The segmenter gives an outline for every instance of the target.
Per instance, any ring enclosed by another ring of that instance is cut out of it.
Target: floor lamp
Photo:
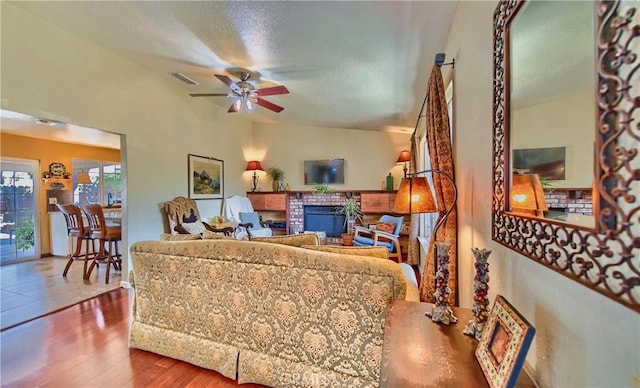
[[[452,176],[440,169],[430,169],[414,173],[410,173],[407,177],[403,178],[397,193],[393,212],[403,214],[426,213],[442,213],[443,215],[434,228],[433,236],[435,240],[439,228],[444,224],[456,205],[457,199],[457,187]],[[440,243],[435,241],[435,255],[437,262],[435,280],[435,303],[431,312],[427,312],[434,322],[440,322],[446,324],[458,322],[448,304],[447,297],[450,291],[448,286],[449,262],[449,254],[450,244],[444,242]],[[451,184],[454,191],[454,196],[451,206],[445,210],[439,209],[433,197],[432,190],[426,178],[417,175],[427,173],[443,175]]]

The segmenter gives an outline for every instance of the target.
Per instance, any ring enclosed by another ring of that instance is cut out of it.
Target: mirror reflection
[[[593,44],[595,37],[594,6],[593,2],[555,1],[532,1],[524,4],[510,27],[510,115],[511,191],[507,208],[516,213],[548,218],[586,227],[594,227],[592,187],[594,183],[594,157],[596,118],[595,52]]]

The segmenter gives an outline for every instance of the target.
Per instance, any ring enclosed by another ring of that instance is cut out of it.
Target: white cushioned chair
[[[253,237],[268,237],[272,236],[272,229],[265,227],[259,222],[258,214],[254,210],[248,197],[238,196],[237,195],[226,198],[223,207],[223,214],[227,220],[234,223],[234,232],[236,239],[249,239]]]

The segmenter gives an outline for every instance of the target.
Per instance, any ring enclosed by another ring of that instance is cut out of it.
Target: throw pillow
[[[258,214],[255,212],[251,212],[247,213],[243,212],[240,212],[239,215],[241,223],[252,223],[253,227],[248,229],[260,229],[261,225],[259,221]]]
[[[369,247],[353,246],[349,246],[315,245],[303,245],[302,248],[320,251],[330,252],[334,253],[351,255],[373,257],[385,259],[389,259],[388,250],[384,247]]]
[[[174,227],[174,231],[178,234],[189,234],[189,232],[180,224],[179,224]]]
[[[396,227],[396,223],[381,222],[377,222],[376,225],[376,230],[377,230],[392,234],[394,233]]]
[[[202,222],[198,221],[197,222],[187,223],[182,223],[181,225],[188,233],[193,234],[201,235],[205,230],[205,228]]]

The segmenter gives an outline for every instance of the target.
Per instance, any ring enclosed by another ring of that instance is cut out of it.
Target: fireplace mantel
[[[362,210],[367,216],[372,215],[375,219],[381,214],[393,214],[393,205],[397,191],[379,190],[333,190],[326,193],[318,193],[314,191],[257,192],[248,192],[247,197],[251,200],[254,210],[261,212],[268,212],[273,216],[286,220],[286,227],[283,234],[292,234],[304,231],[303,216],[304,205],[329,206],[339,206],[348,198],[355,198],[360,205]]]

